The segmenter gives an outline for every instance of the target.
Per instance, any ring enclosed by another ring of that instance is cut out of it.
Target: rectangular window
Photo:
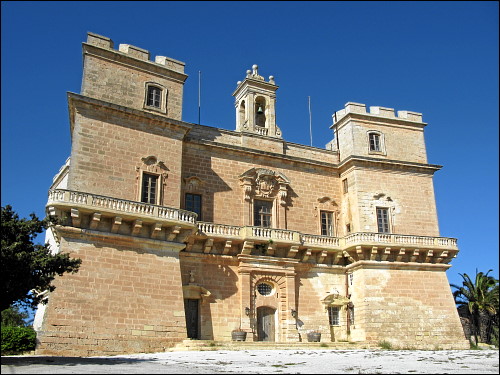
[[[344,194],[348,192],[348,183],[347,179],[348,178],[342,180],[343,189],[343,192]]]
[[[186,193],[185,198],[185,209],[189,211],[192,211],[198,214],[197,220],[201,221],[202,213],[202,196],[198,194],[196,194]]]
[[[273,203],[272,201],[256,200],[254,202],[254,225],[264,227],[271,227],[272,211]]]
[[[338,306],[329,306],[328,308],[329,324],[332,326],[338,326],[339,324],[340,307]]]
[[[381,233],[390,233],[388,209],[386,208],[377,208],[376,211],[377,216],[378,232]]]
[[[158,175],[146,174],[148,173],[143,173],[142,179],[141,202],[152,204],[156,204],[157,193]]]
[[[350,224],[346,224],[346,233],[351,233],[351,225]]]
[[[370,151],[380,152],[381,151],[380,142],[380,135],[375,133],[370,133],[369,136],[369,143]]]
[[[334,236],[333,217],[333,212],[321,211],[321,234],[327,236]]]
[[[148,87],[147,101],[147,105],[153,107],[160,108],[161,98],[161,89],[157,87],[151,86]]]

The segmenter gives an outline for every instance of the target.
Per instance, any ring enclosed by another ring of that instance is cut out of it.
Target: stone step
[[[374,343],[360,342],[256,342],[224,341],[202,340],[185,340],[169,350],[170,351],[207,350],[317,350],[321,349],[342,350],[367,349],[373,349],[378,348],[378,345]]]

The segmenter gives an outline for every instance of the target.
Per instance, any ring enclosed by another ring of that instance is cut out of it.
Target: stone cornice
[[[338,166],[340,174],[351,168],[356,166],[363,167],[376,167],[387,170],[410,170],[426,174],[432,174],[441,169],[443,167],[439,165],[412,162],[397,160],[375,158],[363,156],[351,155],[345,159],[344,158]]]
[[[91,106],[117,113],[136,117],[140,121],[155,122],[164,126],[173,126],[178,128],[186,134],[191,130],[194,124],[189,123],[173,119],[163,115],[159,114],[131,108],[120,105],[107,102],[93,98],[70,92],[67,93],[68,101],[68,108],[70,120],[70,130],[72,135],[74,126],[75,112],[76,108],[80,105],[84,105]]]
[[[445,271],[452,266],[449,264],[419,263],[415,262],[387,262],[367,261],[363,260],[350,264],[345,267],[347,271],[354,271],[361,268],[366,269],[395,269],[408,270],[431,271]]]
[[[336,122],[330,126],[330,130],[335,128],[339,129],[351,120],[359,119],[360,120],[367,121],[371,123],[375,122],[393,125],[397,125],[416,128],[423,129],[428,123],[413,121],[399,117],[395,118],[380,116],[368,113],[362,113],[350,112],[344,116]]]
[[[93,240],[103,243],[108,243],[113,246],[118,247],[130,247],[134,252],[138,249],[160,255],[167,255],[172,252],[177,253],[183,250],[187,244],[161,240],[157,240],[149,238],[137,237],[115,233],[104,232],[83,228],[77,228],[70,226],[57,225],[53,228],[57,233],[57,237],[81,239],[86,241]]]

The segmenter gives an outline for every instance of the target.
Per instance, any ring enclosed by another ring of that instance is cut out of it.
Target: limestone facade
[[[187,77],[183,63],[160,55],[150,62],[149,51],[123,43],[116,51],[111,39],[91,33],[83,47],[84,70],[81,94],[68,93],[72,142],[71,155],[50,186],[47,212],[62,219],[47,236],[55,251],[67,252],[83,261],[79,272],[58,278],[48,304],[38,310],[34,325],[38,332],[37,354],[94,355],[162,351],[186,339],[229,340],[234,329],[247,331],[246,341],[307,342],[307,332],[321,331],[321,341],[390,342],[395,346],[421,348],[468,348],[445,273],[458,251],[456,239],[440,237],[434,196],[432,176],[441,166],[427,164],[422,114],[379,107],[350,103],[333,115],[333,140],[323,149],[286,142],[276,120],[275,106],[277,86],[273,76],[266,80],[254,65],[235,89],[235,131],[188,123],[181,120],[183,84]]]

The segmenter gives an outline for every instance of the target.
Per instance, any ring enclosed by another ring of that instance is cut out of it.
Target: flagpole
[[[200,125],[201,107],[201,71],[199,71],[199,80],[198,97],[198,125]]]
[[[309,115],[310,129],[310,144],[312,148],[312,124],[311,107],[310,96],[308,96]]]

